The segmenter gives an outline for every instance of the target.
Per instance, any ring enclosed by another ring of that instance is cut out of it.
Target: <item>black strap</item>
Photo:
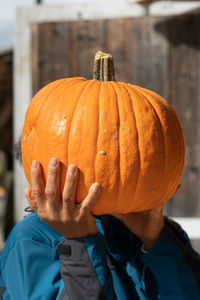
[[[33,211],[29,206],[25,208],[24,211],[27,212],[33,212]]]
[[[71,246],[66,244],[65,245],[61,244],[59,244],[58,247],[58,252],[62,255],[64,255],[70,257],[71,255]]]

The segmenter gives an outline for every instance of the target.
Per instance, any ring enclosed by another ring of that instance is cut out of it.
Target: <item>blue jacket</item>
[[[59,299],[74,300],[111,300],[115,299],[124,300],[154,300],[158,299],[165,300],[200,300],[200,257],[192,248],[186,234],[179,225],[165,217],[165,228],[162,235],[156,245],[146,254],[141,251],[141,241],[134,235],[117,219],[108,215],[96,217],[98,232],[96,236],[80,239],[63,239],[59,233],[51,229],[46,223],[42,222],[35,213],[31,213],[15,226],[12,231],[0,256],[0,299],[13,300],[54,300]]]

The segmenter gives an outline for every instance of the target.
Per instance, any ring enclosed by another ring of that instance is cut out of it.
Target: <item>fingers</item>
[[[63,208],[70,214],[72,214],[74,207],[75,203],[75,199],[76,189],[78,178],[78,168],[74,165],[70,165],[67,171],[65,185],[63,191]]]
[[[30,188],[26,188],[25,191],[25,196],[31,209],[35,211],[36,213],[37,211],[37,204],[35,200],[32,195],[32,189]]]
[[[40,165],[35,159],[32,163],[31,170],[32,192],[32,194],[38,206],[42,207],[44,204],[44,198],[45,200],[44,191],[44,184],[42,176],[42,170]]]
[[[90,188],[89,192],[87,196],[83,201],[81,204],[81,208],[82,212],[90,212],[96,203],[100,194],[101,189],[99,184],[98,183],[94,183]]]
[[[60,186],[60,162],[55,158],[51,158],[49,165],[46,186],[44,189],[44,184],[42,176],[42,170],[40,165],[37,161],[33,161],[31,169],[32,191],[28,189],[24,192],[31,208],[36,211],[46,211],[45,206],[49,207],[51,210],[56,211],[61,207]],[[78,178],[78,168],[74,165],[70,165],[67,171],[65,184],[62,196],[63,204],[62,208],[66,215],[73,216],[75,207],[76,206],[75,201],[76,190]],[[91,187],[87,196],[79,206],[81,213],[90,212],[96,203],[100,193],[100,186],[98,183],[94,183]]]
[[[52,158],[49,163],[47,179],[45,190],[46,197],[48,202],[49,206],[54,209],[59,207],[61,205],[60,192],[60,165],[59,161],[55,158]]]
[[[28,202],[29,202],[29,200],[31,197],[31,188],[29,187],[30,188],[26,188],[24,192],[25,192],[25,196]]]

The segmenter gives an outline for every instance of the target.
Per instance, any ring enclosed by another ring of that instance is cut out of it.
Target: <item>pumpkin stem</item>
[[[93,77],[94,80],[98,80],[102,82],[109,81],[116,81],[115,79],[115,75],[114,62],[113,58],[111,54],[107,54],[100,51],[98,51],[95,56],[94,64]]]

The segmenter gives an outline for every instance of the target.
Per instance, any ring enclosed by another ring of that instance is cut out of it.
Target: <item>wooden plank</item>
[[[32,75],[32,91],[33,95],[39,90],[40,82],[39,84],[40,79],[39,74],[39,64],[38,60],[39,52],[39,47],[38,28],[39,28],[38,24],[32,24],[31,27],[31,44],[32,42],[31,49],[31,61],[32,69],[31,67]]]
[[[96,21],[90,21],[70,22],[70,33],[71,31],[70,40],[70,46],[68,50],[70,54],[70,76],[77,76],[84,77],[88,79],[93,79],[93,69],[94,57],[95,53],[99,50],[104,50],[104,20],[98,20]]]
[[[12,142],[12,134],[13,124],[12,107],[13,87],[12,89],[13,81],[12,73],[13,71],[13,56],[11,51],[3,53],[0,56],[0,137],[1,135],[0,144],[0,149],[10,154],[11,154]]]
[[[161,20],[157,18],[140,18],[138,19],[133,19],[132,32],[132,41],[131,39],[132,47],[132,80],[136,85],[140,85],[145,87],[156,92],[166,99],[169,103],[169,43],[165,37],[156,30],[156,28]],[[167,35],[167,28],[163,28],[166,33]]]
[[[36,61],[34,62],[36,66],[33,69],[33,80],[34,92],[50,82],[56,80],[60,78],[67,77],[69,73],[69,52],[67,51],[68,47],[68,34],[69,24],[66,22],[58,22],[60,23],[55,23],[37,24],[32,27],[33,39],[33,57]],[[38,55],[36,54],[38,51]]]
[[[174,198],[173,204],[171,208],[171,215],[176,216],[199,216],[200,212],[200,187],[199,183],[200,167],[200,130],[199,126],[200,120],[200,114],[199,107],[200,103],[199,72],[199,62],[200,56],[199,52],[200,44],[200,39],[198,34],[200,27],[200,22],[199,15],[190,15],[168,20],[168,25],[170,32],[170,41],[171,45],[170,58],[171,77],[170,90],[170,95],[171,103],[177,113],[182,124],[185,136],[186,148],[186,166],[182,182],[182,188]]]
[[[106,34],[106,51],[112,54],[114,59],[115,65],[116,77],[116,81],[131,82],[131,39],[132,35],[131,31],[132,19],[116,19],[112,20],[105,20]]]

